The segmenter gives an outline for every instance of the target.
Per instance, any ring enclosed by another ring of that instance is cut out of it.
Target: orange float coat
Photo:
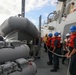
[[[69,47],[73,47],[74,49],[74,39],[76,38],[76,34],[71,34],[73,35],[70,35]]]
[[[49,37],[47,40],[46,45],[50,47],[51,47],[52,37]]]
[[[53,37],[51,45],[53,49],[54,48],[54,44],[55,40],[58,40],[58,46],[56,47],[60,48],[61,47],[60,40],[61,42],[61,38],[59,37]]]

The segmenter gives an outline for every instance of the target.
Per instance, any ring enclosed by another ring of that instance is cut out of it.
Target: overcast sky
[[[41,14],[42,16],[42,21],[46,20],[47,15],[51,12],[55,10],[56,7],[55,2],[58,0],[26,0],[25,13],[26,11],[25,17],[26,17],[32,21],[37,27],[38,25],[38,19]],[[0,26],[3,22],[3,21],[11,16],[14,16],[20,13],[21,13],[21,0],[0,0]]]

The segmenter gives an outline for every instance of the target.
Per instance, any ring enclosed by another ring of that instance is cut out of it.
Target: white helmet
[[[66,36],[70,36],[69,32],[68,34],[67,32]]]
[[[61,33],[61,31],[58,31],[58,33]]]

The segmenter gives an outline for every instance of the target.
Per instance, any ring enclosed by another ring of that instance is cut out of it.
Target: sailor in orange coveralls
[[[55,32],[54,35],[52,42],[53,51],[52,52],[52,53],[56,52],[54,53],[60,54],[60,46],[61,48],[60,44],[61,46],[60,41],[61,41],[58,36],[60,34],[57,32]],[[52,68],[51,72],[57,72],[57,71],[59,68],[59,57],[55,55],[53,57],[53,70]]]
[[[66,35],[66,38],[64,39],[63,46],[63,55],[64,55],[69,52],[68,47],[69,49],[69,45],[70,35],[68,32]],[[66,57],[63,57],[62,60],[62,64],[66,64],[64,63],[66,58]]]
[[[69,48],[70,52],[67,54],[67,58],[71,58],[70,65],[69,69],[70,75],[76,75],[76,27],[75,26],[71,26],[70,29],[71,35],[70,35]]]
[[[46,44],[48,48],[49,49],[48,52],[49,62],[47,62],[48,65],[52,65],[52,54],[49,50],[51,50],[52,51],[51,43],[52,41],[52,36],[53,36],[51,32],[48,36],[48,40],[47,40]]]

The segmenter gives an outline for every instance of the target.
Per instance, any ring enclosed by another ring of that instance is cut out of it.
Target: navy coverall
[[[53,61],[54,67],[54,69],[57,69],[55,70],[59,69],[59,57],[55,55],[54,55],[53,59],[54,63]],[[54,52],[58,54],[60,54],[60,48],[58,48],[58,46],[59,40],[55,40],[54,45],[56,48]]]

